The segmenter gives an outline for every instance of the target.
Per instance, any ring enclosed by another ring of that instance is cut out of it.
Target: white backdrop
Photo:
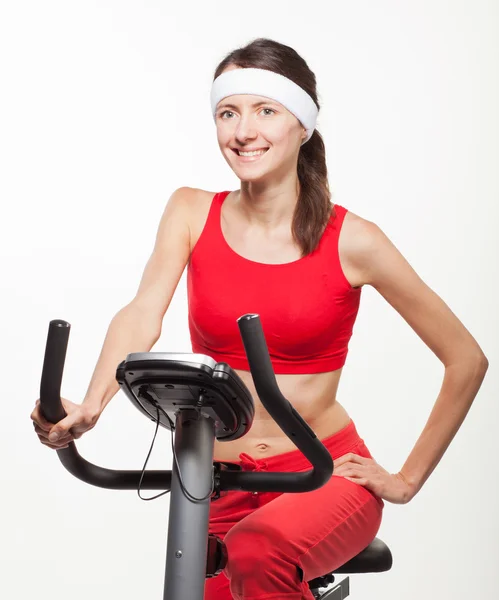
[[[216,192],[240,187],[221,155],[209,106],[209,91],[214,69],[227,52],[257,37],[269,37],[296,48],[316,74],[322,108],[317,125],[325,140],[333,201],[380,225],[420,275],[448,304],[479,342],[490,361],[489,371],[467,419],[432,476],[411,503],[401,506],[387,503],[379,535],[393,550],[394,564],[389,573],[352,576],[351,599],[493,599],[498,595],[499,521],[497,507],[498,341],[497,297],[499,201],[499,3],[485,0],[445,1],[268,2],[55,1],[3,2],[0,10],[1,226],[1,352],[4,425],[1,443],[2,469],[0,594],[2,598],[54,600],[162,598],[169,496],[143,503],[134,492],[116,492],[85,485],[62,469],[55,452],[39,444],[29,417],[38,394],[48,321],[65,318],[72,326],[62,393],[77,403],[83,399],[112,316],[133,298],[152,247],[165,202],[176,188],[187,185]],[[365,289],[338,395],[377,460],[392,473],[400,469],[426,422],[443,380],[443,365],[373,288]],[[95,427],[76,444],[86,459],[111,468],[142,468],[155,428],[118,392]],[[162,337],[153,350],[190,352],[184,274],[165,319]],[[148,467],[171,469],[170,432],[162,429]]]

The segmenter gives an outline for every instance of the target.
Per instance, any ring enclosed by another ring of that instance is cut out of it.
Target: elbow
[[[486,356],[482,353],[479,359],[479,363],[482,369],[484,374],[487,372],[489,366],[489,362]]]
[[[474,347],[471,351],[459,353],[458,357],[446,364],[445,367],[457,368],[461,370],[464,370],[477,375],[475,376],[483,378],[488,370],[489,362],[487,357],[479,347]]]
[[[470,364],[472,365],[473,371],[480,380],[483,380],[488,369],[489,362],[485,354],[481,351],[470,360]]]
[[[489,362],[486,356],[482,353],[477,360],[476,375],[476,379],[480,387],[484,380],[489,366]]]
[[[477,344],[472,354],[474,363],[478,370],[485,372],[487,371],[489,364],[488,359],[479,345]]]
[[[489,366],[489,362],[486,356],[479,347],[472,355],[472,359],[469,359],[475,370],[479,373],[485,374]]]

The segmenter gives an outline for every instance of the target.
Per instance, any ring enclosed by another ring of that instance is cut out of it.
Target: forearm
[[[487,360],[483,358],[450,365],[445,368],[445,373],[441,390],[426,424],[414,447],[399,473],[410,485],[412,489],[412,497],[418,492],[436,467],[464,420],[479,390],[488,367]]]
[[[83,402],[94,412],[96,416],[100,415],[104,409],[119,389],[119,385],[116,379],[116,369],[120,362],[124,360],[129,353],[136,352],[148,352],[159,338],[161,331],[161,324],[151,317],[142,309],[132,303],[119,311],[112,320],[107,332],[100,355]]]

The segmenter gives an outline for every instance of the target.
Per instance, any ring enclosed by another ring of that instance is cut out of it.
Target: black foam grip
[[[67,348],[70,329],[70,324],[62,320],[52,320],[49,325],[40,388],[40,405],[41,411],[45,419],[52,423],[57,423],[66,416],[60,397],[61,386]]]

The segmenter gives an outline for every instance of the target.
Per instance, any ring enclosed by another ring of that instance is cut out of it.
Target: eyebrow
[[[256,102],[252,104],[252,108],[256,108],[265,104],[275,104],[270,100],[265,100],[267,101],[262,101]],[[235,105],[227,103],[224,103],[217,109],[220,110],[223,108],[229,108],[235,109],[239,108]]]

